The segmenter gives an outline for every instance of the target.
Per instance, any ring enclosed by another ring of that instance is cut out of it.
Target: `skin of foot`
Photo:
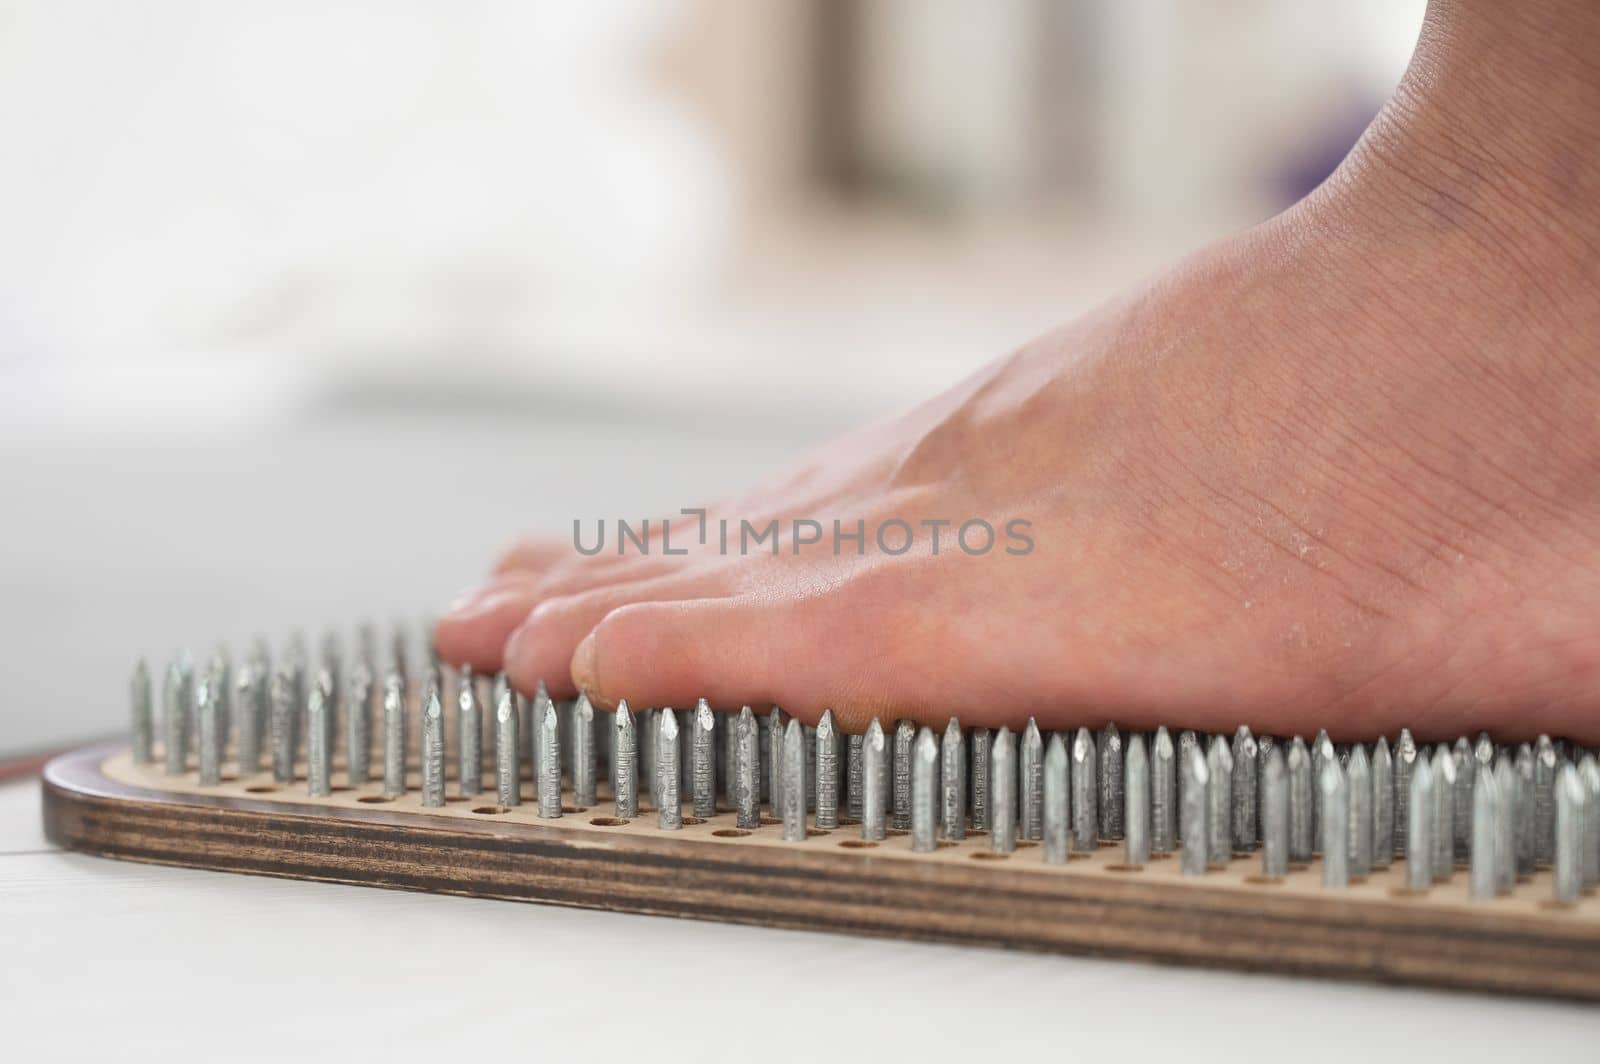
[[[1459,0],[1431,4],[1416,55],[1399,89],[1339,171],[1309,199],[1253,230],[1208,248],[1115,302],[1034,342],[903,417],[850,434],[753,493],[708,508],[708,522],[808,518],[871,529],[897,517],[919,531],[906,553],[780,540],[748,554],[699,545],[697,517],[672,523],[674,554],[627,552],[581,557],[570,542],[519,543],[487,584],[456,601],[435,632],[445,659],[508,672],[525,692],[544,680],[557,698],[585,689],[603,705],[778,705],[807,722],[829,707],[848,731],[876,716],[982,724],[1167,726],[1362,737],[1409,728],[1425,739],[1489,730],[1509,740],[1545,732],[1600,742],[1600,60],[1600,9],[1587,2]],[[1025,519],[1032,551],[973,556],[951,545],[955,525],[976,516],[998,529]],[[936,553],[922,521],[950,519]]]

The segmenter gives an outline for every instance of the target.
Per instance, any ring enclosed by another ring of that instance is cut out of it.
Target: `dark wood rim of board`
[[[101,744],[56,757],[43,771],[43,820],[48,838],[67,849],[151,863],[769,926],[877,935],[1115,958],[1600,1001],[1600,929],[1594,925],[1477,918],[1470,912],[1421,906],[1376,906],[1339,900],[1219,889],[1140,877],[1041,877],[985,862],[972,865],[875,858],[871,851],[697,844],[618,831],[597,845],[595,834],[551,825],[433,818],[420,814],[165,792],[112,781],[99,768],[118,744]]]

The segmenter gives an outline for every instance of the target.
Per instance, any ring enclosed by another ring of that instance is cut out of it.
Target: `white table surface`
[[[37,779],[0,785],[0,1061],[113,1054],[120,1060],[491,1060],[603,1059],[618,1048],[667,1060],[892,1059],[981,1061],[1012,1051],[1042,1059],[1281,1060],[1594,1060],[1600,1043],[1600,1010],[1561,1004],[793,932],[146,866],[55,851],[40,832]],[[540,524],[559,533],[573,517],[645,515],[737,486],[797,447],[807,432],[642,430],[631,424],[548,422],[532,416],[518,429],[372,420],[352,429],[311,425],[283,440],[35,446],[0,442],[0,488],[11,501],[0,560],[0,653],[11,692],[0,718],[13,751],[121,728],[126,672],[134,656],[287,630],[425,610],[472,577],[512,528]]]

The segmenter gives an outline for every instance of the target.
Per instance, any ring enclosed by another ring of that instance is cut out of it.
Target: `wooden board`
[[[652,814],[618,825],[603,807],[541,821],[530,803],[502,812],[490,796],[452,800],[443,810],[423,810],[415,792],[387,802],[376,784],[316,800],[258,775],[200,789],[193,774],[167,778],[157,766],[135,765],[124,750],[105,744],[58,757],[44,771],[44,821],[48,837],[64,847],[113,857],[193,867],[784,927],[917,938],[971,944],[1600,1001],[1600,898],[1568,908],[1548,907],[1548,872],[1541,872],[1506,898],[1476,903],[1467,897],[1464,872],[1421,897],[1403,894],[1403,862],[1345,890],[1324,890],[1315,864],[1274,883],[1256,882],[1257,860],[1242,858],[1200,879],[1182,877],[1174,859],[1158,860],[1138,871],[1120,870],[1121,849],[1108,847],[1063,866],[1045,866],[1035,845],[996,860],[982,836],[916,855],[903,835],[864,847],[850,827],[785,844],[776,825],[737,834],[730,812],[670,832],[657,829]]]

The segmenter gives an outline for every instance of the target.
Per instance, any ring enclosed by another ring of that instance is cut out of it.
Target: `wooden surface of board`
[[[606,805],[542,821],[530,803],[505,811],[488,797],[452,799],[443,809],[424,810],[415,792],[387,801],[376,784],[315,799],[263,776],[226,774],[222,786],[201,789],[192,773],[166,778],[157,766],[138,765],[114,744],[64,754],[45,768],[43,816],[48,837],[68,849],[154,863],[754,924],[1531,995],[1600,1000],[1600,899],[1586,898],[1573,908],[1550,907],[1548,873],[1541,871],[1506,899],[1469,900],[1463,872],[1421,897],[1394,889],[1404,882],[1403,862],[1345,890],[1324,890],[1315,864],[1276,882],[1260,882],[1255,858],[1242,858],[1202,878],[1184,878],[1171,858],[1132,871],[1121,868],[1121,848],[1106,847],[1061,866],[1044,865],[1036,845],[997,858],[978,834],[929,854],[914,854],[903,834],[866,846],[849,826],[786,844],[774,824],[742,834],[729,812],[662,832],[651,814],[618,824]]]

